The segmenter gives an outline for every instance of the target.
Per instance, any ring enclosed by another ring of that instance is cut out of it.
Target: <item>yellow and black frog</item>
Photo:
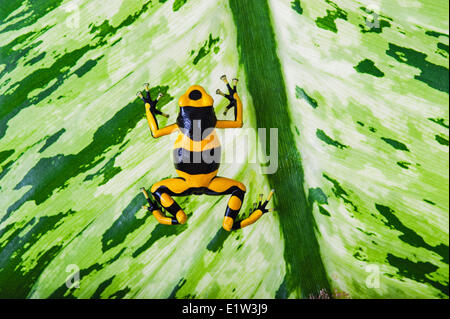
[[[232,87],[224,74],[221,78],[228,88],[228,95],[217,89],[216,93],[225,97],[230,102],[225,112],[234,107],[235,120],[217,120],[213,106],[214,100],[201,85],[192,85],[179,99],[179,112],[176,123],[160,128],[156,119],[156,115],[168,116],[157,109],[156,106],[161,94],[153,101],[150,96],[149,85],[145,84],[145,97],[142,92],[138,92],[138,96],[144,101],[147,119],[153,137],[156,138],[176,132],[178,136],[173,147],[173,156],[176,171],[179,177],[165,179],[154,184],[151,188],[151,193],[156,201],[152,200],[145,188],[141,189],[149,204],[145,208],[153,214],[159,223],[169,225],[184,224],[187,220],[186,214],[173,198],[177,196],[198,195],[230,195],[223,222],[223,228],[228,231],[242,228],[254,223],[264,214],[270,211],[266,207],[274,192],[272,189],[264,203],[262,194],[259,195],[259,202],[255,204],[249,217],[241,220],[236,220],[242,205],[246,191],[245,185],[238,181],[224,177],[217,176],[221,155],[221,145],[215,129],[238,128],[243,127],[243,115],[242,104],[236,89],[238,80],[233,78]],[[172,216],[168,217],[160,209],[159,204]]]

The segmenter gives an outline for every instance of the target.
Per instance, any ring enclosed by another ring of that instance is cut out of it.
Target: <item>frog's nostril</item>
[[[189,98],[192,100],[198,100],[202,97],[202,93],[198,90],[194,90],[189,93]]]

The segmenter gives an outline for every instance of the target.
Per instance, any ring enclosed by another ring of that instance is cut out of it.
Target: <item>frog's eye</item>
[[[198,90],[194,90],[189,93],[189,98],[192,100],[198,100],[202,98],[202,93]]]

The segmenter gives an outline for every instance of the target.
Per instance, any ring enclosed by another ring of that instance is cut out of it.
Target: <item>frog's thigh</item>
[[[179,196],[189,188],[188,184],[184,179],[180,178],[170,178],[158,182],[154,184],[151,188],[151,192],[154,193],[159,189],[165,189],[169,195],[174,196]]]
[[[240,189],[241,191],[246,192],[246,188],[244,184],[238,181],[224,177],[220,177],[218,176],[214,178],[213,178],[209,185],[208,184],[208,189],[216,193],[219,193],[216,195],[220,195],[231,194],[236,187]]]

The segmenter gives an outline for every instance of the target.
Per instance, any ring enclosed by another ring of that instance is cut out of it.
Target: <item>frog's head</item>
[[[213,98],[208,94],[202,86],[196,85],[192,85],[194,86],[189,87],[187,91],[181,96],[179,100],[179,104],[180,108],[185,107],[194,107],[198,108],[207,107],[212,107],[214,102]]]
[[[214,100],[205,90],[202,86],[197,85],[193,85],[180,97],[179,102],[180,109],[179,110],[179,114],[177,120],[178,127],[183,131],[188,130],[191,137],[195,125],[200,126],[202,130],[215,127],[217,121],[214,110],[213,104]]]

